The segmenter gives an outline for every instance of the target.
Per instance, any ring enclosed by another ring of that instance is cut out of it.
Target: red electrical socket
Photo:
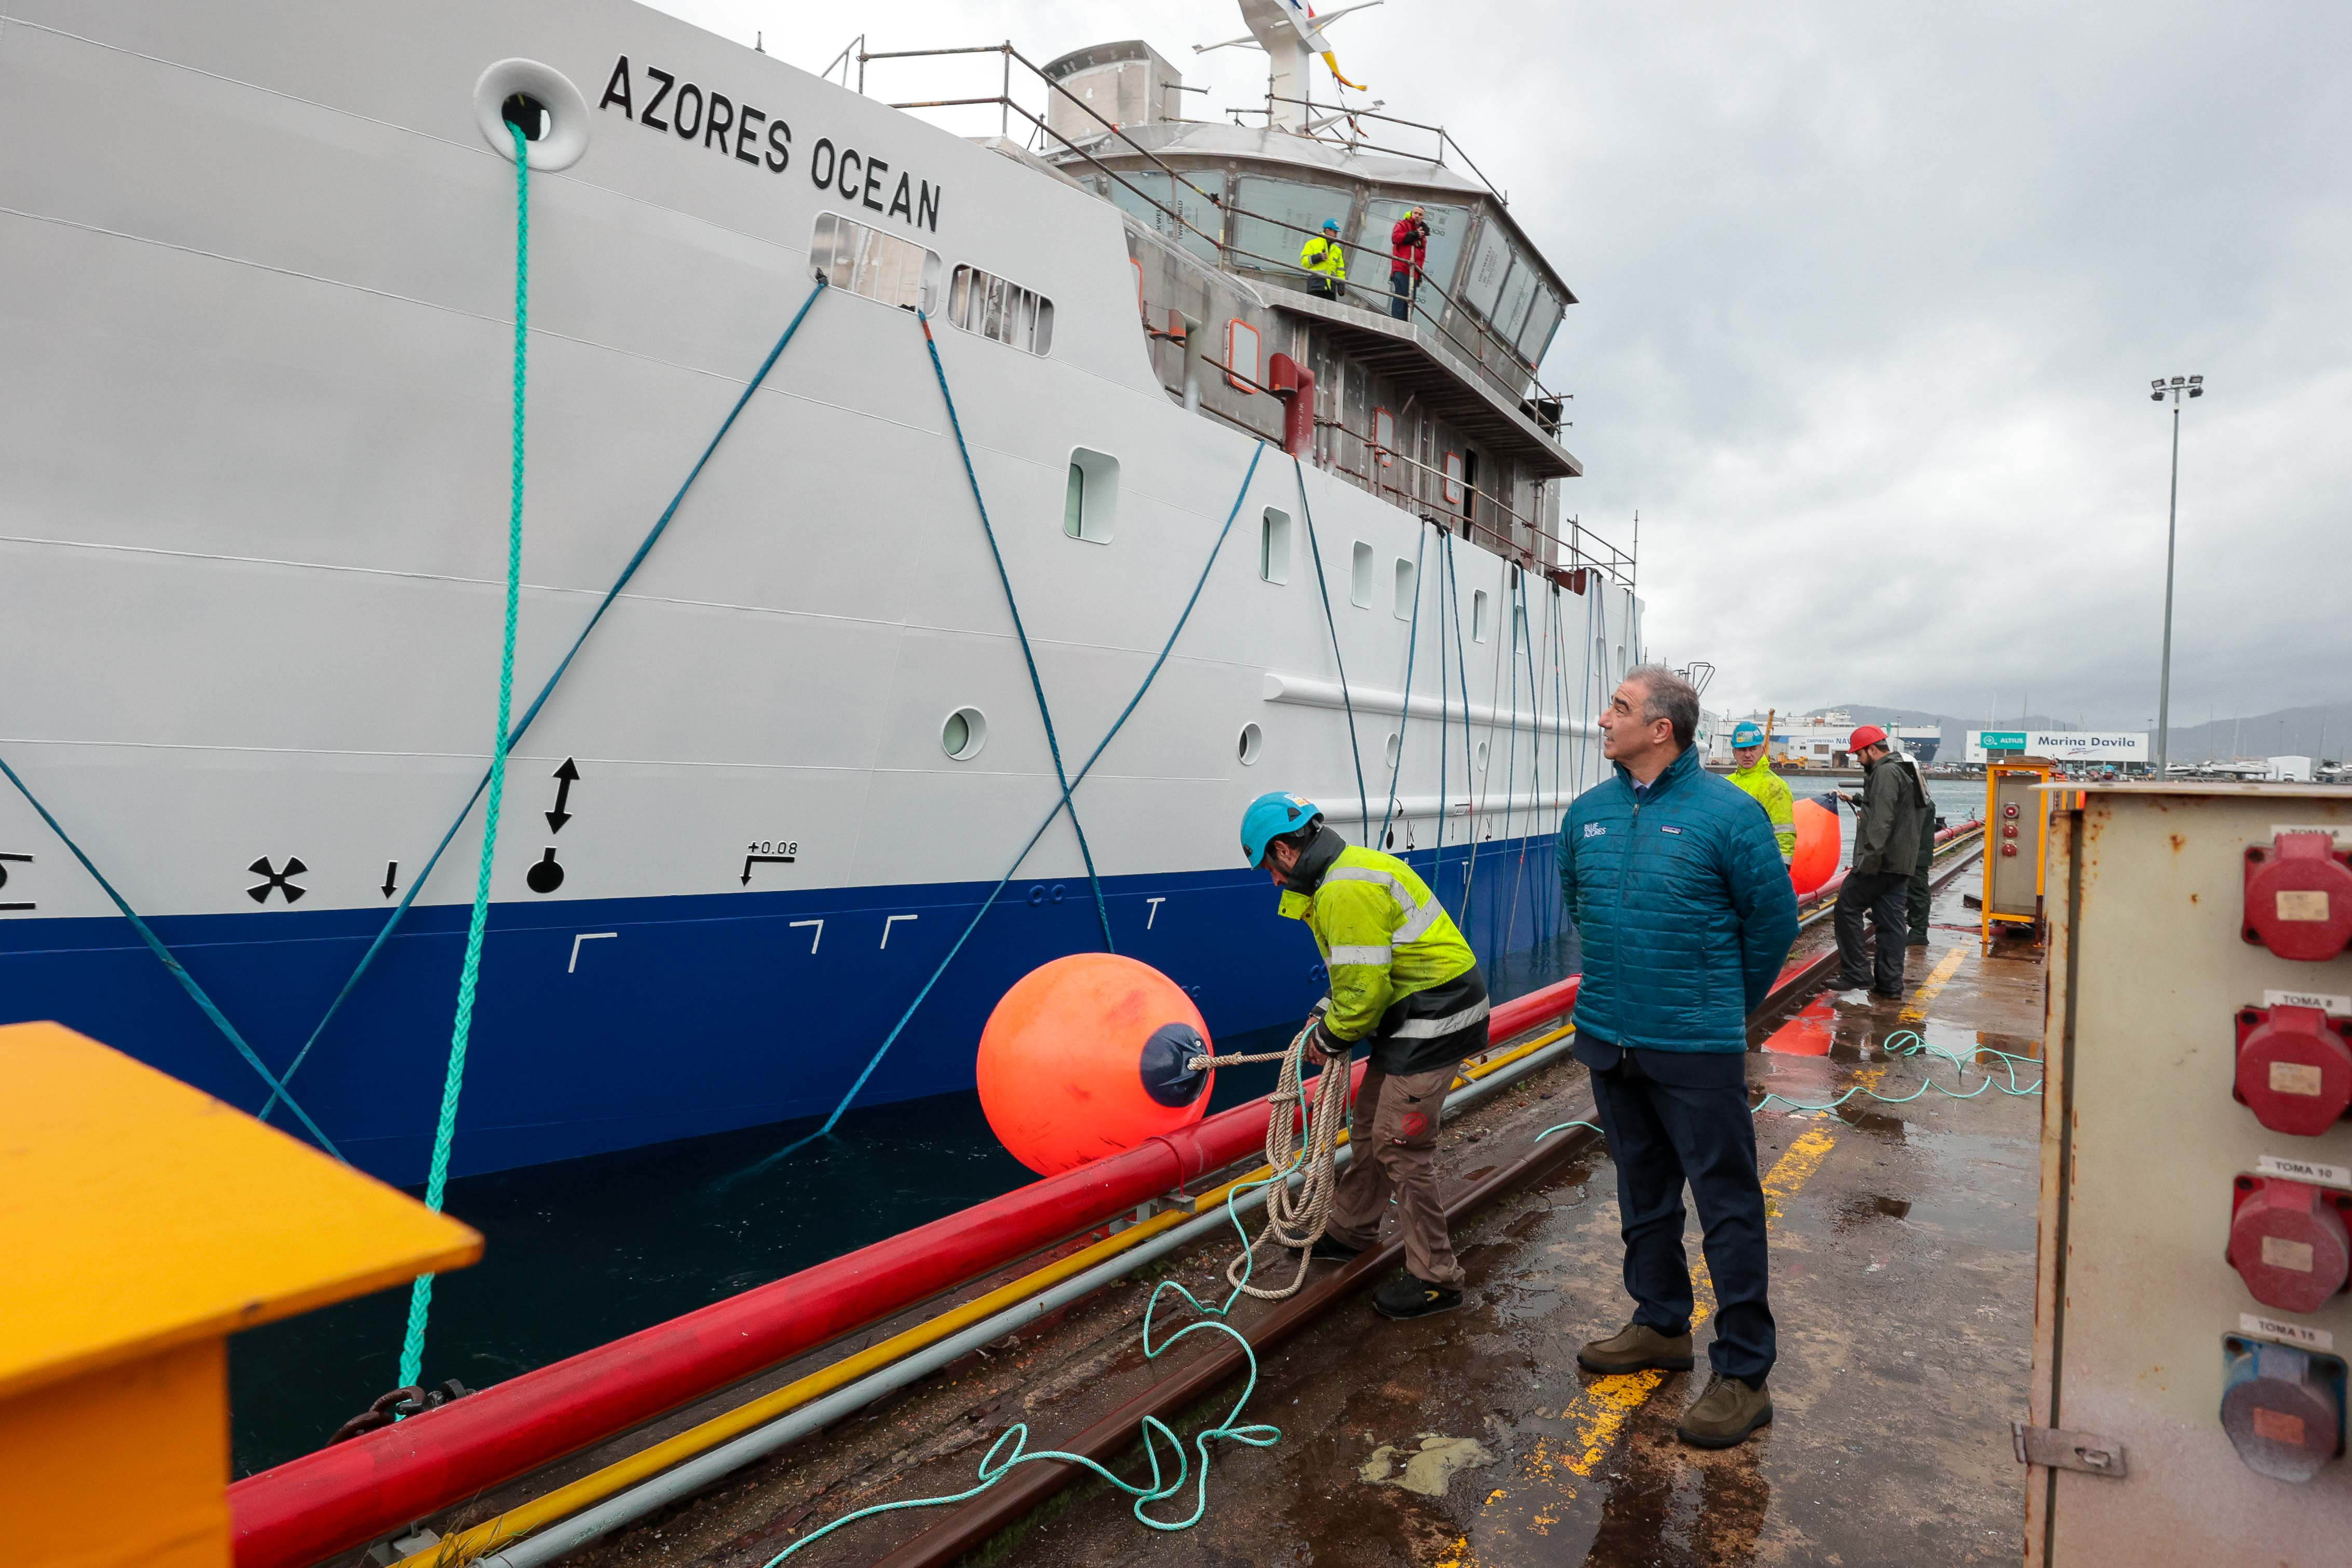
[[[2224,1255],[2257,1301],[2284,1311],[2310,1314],[2345,1288],[2352,1263],[2352,1233],[2348,1233],[2344,1211],[2352,1208],[2352,1196],[2280,1177],[2240,1174],[2235,1177],[2230,1240]]]
[[[2352,1019],[2330,1019],[2320,1008],[2284,1004],[2273,1007],[2242,1009],[2236,1016],[2237,1045],[2233,1097],[2252,1109],[2262,1125],[2277,1133],[2313,1137],[2329,1130],[2352,1108]]]
[[[2352,852],[2336,851],[2329,831],[2280,831],[2269,846],[2249,845],[2244,852],[2244,942],[2265,946],[2281,958],[2320,962],[2336,956],[2352,944]]]

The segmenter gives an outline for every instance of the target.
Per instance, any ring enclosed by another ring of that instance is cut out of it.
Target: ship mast
[[[1360,87],[1341,75],[1323,29],[1341,16],[1381,4],[1384,0],[1365,0],[1318,16],[1300,0],[1238,0],[1249,36],[1194,47],[1196,53],[1234,47],[1260,48],[1269,56],[1267,115],[1269,127],[1302,133],[1308,130],[1308,103],[1312,97],[1311,57],[1320,54],[1336,79],[1345,87]]]

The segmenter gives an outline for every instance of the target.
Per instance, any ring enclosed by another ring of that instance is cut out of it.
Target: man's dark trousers
[[[1836,899],[1834,924],[1841,961],[1841,985],[1865,986],[1890,997],[1902,993],[1907,926],[1908,872],[1848,873]],[[1874,928],[1874,978],[1871,959],[1864,955],[1864,921]]]
[[[1907,920],[1909,942],[1913,945],[1925,944],[1928,938],[1932,896],[1930,880],[1936,846],[1936,815],[1931,806],[1923,813],[1917,858],[1907,885]]]
[[[1391,299],[1390,311],[1395,319],[1407,319],[1414,291],[1412,277],[1408,270],[1400,268],[1391,271]]]
[[[1591,1069],[1600,1121],[1617,1175],[1626,1290],[1637,1305],[1633,1320],[1670,1336],[1689,1333],[1695,1299],[1683,1241],[1685,1220],[1683,1190],[1687,1180],[1698,1211],[1716,1302],[1710,1358],[1715,1371],[1760,1387],[1776,1360],[1776,1327],[1767,1299],[1769,1278],[1765,1208],[1745,1079],[1745,1053],[1622,1052],[1597,1042],[1580,1043],[1577,1053]],[[1643,1066],[1643,1061],[1672,1076],[1701,1080],[1692,1084],[1663,1082]],[[1617,1065],[1601,1068],[1592,1059],[1614,1056]]]

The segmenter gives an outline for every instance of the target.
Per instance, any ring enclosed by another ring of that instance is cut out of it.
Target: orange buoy
[[[1792,810],[1796,843],[1790,870],[1794,891],[1801,899],[1822,886],[1836,871],[1842,850],[1839,822],[1834,810],[1811,798],[1795,800]]]
[[[980,1039],[977,1066],[978,1089],[985,1116],[1005,1148],[1032,1169],[1047,1176],[1136,1146],[1150,1137],[1197,1122],[1205,1112],[1214,1071],[1190,1068],[1189,1058],[1210,1050],[1202,1018],[1184,991],[1151,967],[1111,953],[1085,953],[1053,960],[1017,981],[994,1008]]]

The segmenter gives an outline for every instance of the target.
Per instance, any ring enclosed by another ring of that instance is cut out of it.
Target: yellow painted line
[[[1912,1025],[1925,1020],[1927,1006],[1949,980],[1966,958],[1966,948],[1955,945],[1917,989],[1900,1015],[1902,1022]]]

